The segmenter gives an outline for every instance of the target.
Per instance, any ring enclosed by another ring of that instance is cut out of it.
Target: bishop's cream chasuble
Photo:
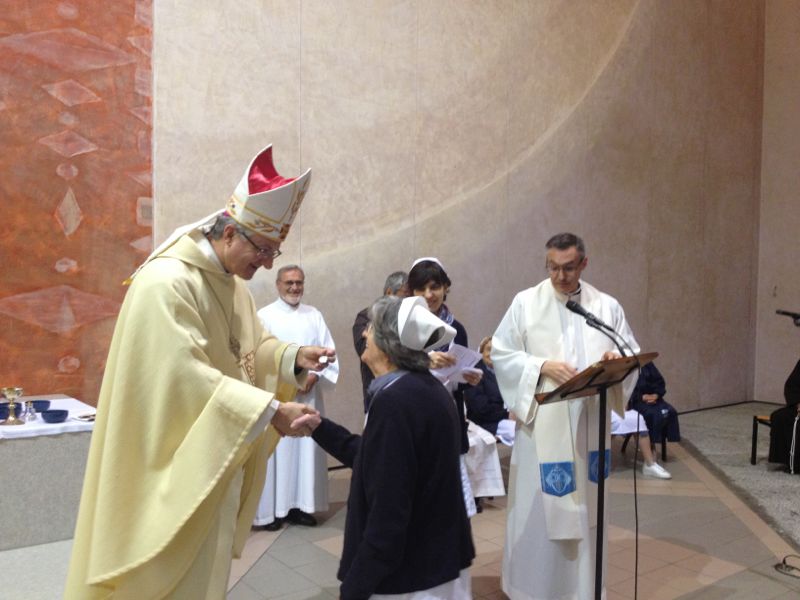
[[[253,430],[274,408],[268,408],[278,388],[293,390],[298,384],[293,368],[298,347],[280,342],[262,329],[250,294],[242,280],[227,274],[202,252],[202,234],[195,230],[175,241],[136,274],[119,314],[107,361],[86,470],[65,595],[70,600],[188,598],[224,598],[232,555],[238,554],[247,538],[263,482],[266,460],[280,437],[273,429]]]

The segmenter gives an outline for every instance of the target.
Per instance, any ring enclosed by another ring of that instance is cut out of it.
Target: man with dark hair
[[[402,271],[395,271],[388,276],[383,287],[383,296],[396,296],[402,298],[408,296],[407,283],[408,276],[406,272]],[[364,308],[356,316],[352,329],[354,346],[358,356],[361,357],[365,349],[366,345],[364,334],[369,324],[368,308]],[[360,367],[362,383],[364,404],[364,409],[365,413],[368,411],[367,388],[374,378],[369,368],[364,362],[360,362]]]
[[[565,308],[570,298],[608,324],[638,353],[638,347],[619,302],[580,279],[589,262],[582,239],[570,233],[561,233],[548,240],[545,267],[549,277],[537,285],[516,295],[493,337],[491,355],[502,397],[518,421],[511,464],[507,524],[503,566],[503,591],[513,600],[540,598],[591,598],[594,592],[597,487],[598,431],[599,419],[609,420],[609,414],[600,415],[596,398],[581,398],[539,405],[533,395],[554,389],[594,362],[618,356],[613,341],[585,324],[583,318]],[[609,390],[610,406],[621,415],[636,378],[630,378]],[[605,448],[610,448],[608,428]],[[610,453],[606,451],[606,470]]]

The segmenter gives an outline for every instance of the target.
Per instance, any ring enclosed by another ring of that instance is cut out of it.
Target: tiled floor
[[[788,553],[796,553],[724,485],[678,444],[670,444],[668,468],[674,476],[670,481],[637,478],[639,524],[637,597],[634,589],[636,563],[633,476],[631,465],[619,452],[619,441],[614,441],[614,466],[609,487],[608,600],[726,599],[757,600],[800,599],[800,580],[776,573],[772,566]],[[342,501],[347,496],[348,470],[332,473],[332,497],[337,500],[321,526],[313,529],[290,527],[276,533],[256,532],[248,545],[259,548],[250,556],[234,562],[229,599],[240,600],[338,598],[338,587],[335,574],[341,549],[345,511]],[[484,511],[472,519],[473,534],[478,555],[471,569],[474,598],[482,599],[505,599],[499,584],[505,526],[505,498],[485,503]]]
[[[674,476],[670,482],[637,478],[639,525],[638,558],[638,598],[650,600],[674,599],[695,600],[797,600],[800,596],[800,580],[776,572],[772,567],[787,554],[798,553],[779,537],[731,491],[678,444],[670,444],[668,468]],[[289,527],[273,533],[258,530],[250,537],[242,559],[233,561],[229,600],[304,599],[337,599],[338,583],[335,576],[341,551],[349,470],[331,472],[331,510],[321,516],[318,528]],[[636,556],[633,483],[633,470],[619,453],[619,441],[614,444],[613,470],[609,485],[608,600],[628,600],[634,598]],[[50,600],[60,597],[69,551],[69,541],[0,553],[4,565],[17,565],[0,587],[2,600]],[[474,598],[505,599],[499,588],[505,518],[505,499],[485,503],[485,510],[471,521],[478,555],[471,569]],[[20,577],[23,565],[30,565],[28,577]]]

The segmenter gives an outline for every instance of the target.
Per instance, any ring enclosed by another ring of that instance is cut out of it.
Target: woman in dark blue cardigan
[[[330,420],[311,414],[299,420],[313,429],[313,439],[330,454],[353,469],[348,504],[343,553],[338,574],[343,599],[367,598],[374,594],[397,594],[413,592],[433,592],[443,598],[471,598],[469,567],[475,554],[460,481],[460,420],[449,392],[428,372],[429,362],[426,350],[452,339],[456,332],[428,311],[422,299],[384,297],[373,304],[371,325],[366,334],[367,345],[362,357],[376,377],[369,387],[370,407],[363,435],[355,435]]]

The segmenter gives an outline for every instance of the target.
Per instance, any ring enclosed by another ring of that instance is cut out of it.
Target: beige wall
[[[448,304],[467,327],[473,345],[493,330],[516,292],[544,278],[542,246],[551,233],[571,229],[585,237],[591,257],[586,279],[622,300],[643,349],[661,351],[660,366],[668,380],[669,399],[681,410],[745,400],[750,396],[754,358],[756,255],[760,156],[763,10],[761,2],[643,1],[443,1],[237,2],[222,0],[213,4],[155,3],[155,84],[154,167],[156,237],[161,240],[173,227],[222,206],[252,154],[267,142],[273,142],[278,169],[291,176],[307,166],[314,168],[312,187],[278,265],[299,261],[307,269],[307,300],[322,309],[340,347],[341,383],[330,413],[352,427],[360,422],[361,401],[350,329],[355,313],[379,293],[385,274],[432,253],[442,259],[454,284]],[[273,299],[272,273],[263,273],[252,285],[259,305]]]
[[[800,355],[800,330],[794,327],[788,317],[775,315],[775,309],[781,309],[800,313],[800,279],[797,275],[797,264],[800,253],[800,103],[800,4],[797,0],[770,0],[766,5],[764,79],[764,102],[759,243],[759,270],[757,306],[758,329],[755,392],[755,399],[783,402],[783,383]]]

